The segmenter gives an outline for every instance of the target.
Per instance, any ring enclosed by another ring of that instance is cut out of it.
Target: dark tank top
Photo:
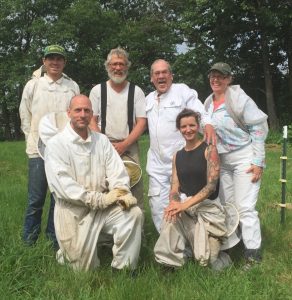
[[[180,191],[188,196],[192,196],[198,193],[202,188],[206,186],[207,182],[207,161],[205,157],[205,149],[207,148],[207,144],[203,142],[196,148],[190,151],[186,151],[184,148],[177,152],[176,157],[176,166],[177,174],[180,185]],[[214,200],[218,197],[219,187],[219,179],[218,181],[216,191],[211,194],[208,199]]]

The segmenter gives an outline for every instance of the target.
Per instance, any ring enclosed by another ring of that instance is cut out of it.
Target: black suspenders
[[[106,82],[102,82],[104,83],[101,83],[101,132],[105,134],[106,120],[107,100],[107,86]],[[128,96],[127,106],[128,110],[128,121],[129,133],[132,131],[133,127],[133,117],[134,97],[135,85],[131,83],[130,83],[129,87]]]
[[[101,131],[103,134],[105,133],[106,119],[107,100],[107,89],[106,82],[102,82],[101,85]]]

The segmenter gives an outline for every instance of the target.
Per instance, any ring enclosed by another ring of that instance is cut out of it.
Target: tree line
[[[158,58],[163,58],[169,61],[173,68],[175,82],[183,82],[197,90],[202,101],[211,93],[206,72],[214,62],[223,61],[230,64],[234,73],[234,84],[240,84],[243,88],[268,115],[270,128],[277,131],[281,125],[292,124],[292,4],[290,0],[222,0],[218,1],[204,0],[115,0],[111,1],[79,0],[15,0],[5,1],[1,0],[0,25],[0,140],[18,139],[22,138],[18,109],[24,85],[31,76],[32,72],[40,66],[44,47],[49,44],[60,44],[68,51],[68,59],[65,72],[78,83],[83,93],[87,94],[94,85],[108,79],[103,64],[110,49],[120,46],[129,51],[132,64],[129,74],[129,79],[141,87],[147,95],[152,89],[149,75],[151,63]],[[182,44],[185,51],[179,51],[177,46]]]

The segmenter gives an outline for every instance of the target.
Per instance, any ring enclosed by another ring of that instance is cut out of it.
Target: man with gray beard
[[[128,58],[128,53],[123,49],[119,47],[110,51],[105,62],[105,67],[107,71],[109,79],[107,82],[96,85],[91,91],[89,97],[92,103],[93,113],[93,117],[90,125],[91,129],[104,133],[109,139],[116,150],[123,159],[132,160],[139,164],[139,151],[137,142],[139,138],[143,133],[146,127],[145,96],[141,88],[127,81],[128,70],[131,64]],[[140,209],[144,212],[143,189],[143,183],[141,178],[138,183],[131,187],[131,191],[136,198]]]

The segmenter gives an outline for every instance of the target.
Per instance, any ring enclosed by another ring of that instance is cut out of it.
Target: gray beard
[[[115,76],[110,74],[109,72],[108,74],[109,78],[116,84],[120,84],[124,82],[125,81],[127,77],[127,72],[124,76],[120,77],[115,77]]]

